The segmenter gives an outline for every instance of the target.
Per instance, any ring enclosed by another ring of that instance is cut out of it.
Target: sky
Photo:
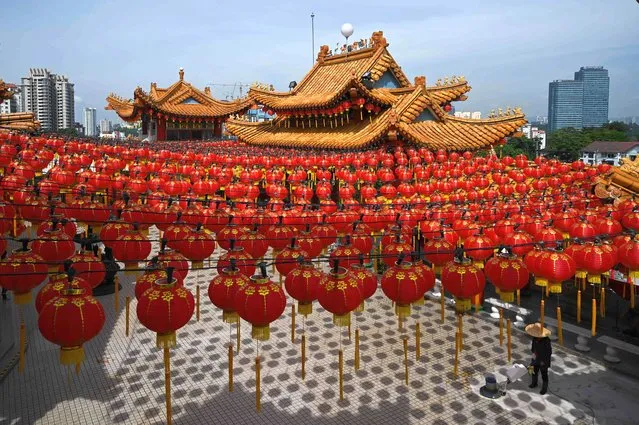
[[[164,88],[177,81],[179,67],[185,67],[185,79],[200,88],[212,84],[248,84],[257,81],[274,85],[277,90],[287,91],[290,80],[300,81],[312,65],[320,45],[334,46],[344,40],[339,31],[342,23],[351,22],[356,30],[351,39],[369,38],[373,31],[382,30],[390,45],[389,50],[411,81],[415,75],[426,75],[428,85],[445,76],[464,75],[472,87],[468,100],[455,105],[457,110],[489,112],[492,108],[520,106],[530,118],[547,114],[548,82],[557,79],[571,79],[581,66],[604,65],[610,73],[610,118],[639,115],[639,0],[478,0],[436,1],[432,0],[352,1],[341,0],[297,1],[273,0],[268,2],[200,0],[160,1],[136,0],[21,0],[1,0],[3,16],[0,32],[0,79],[17,83],[34,67],[45,67],[58,74],[66,75],[75,83],[76,121],[82,122],[83,107],[96,107],[99,119],[106,118],[117,121],[116,113],[104,110],[106,96],[112,92],[129,99],[137,85],[148,91],[151,81]],[[213,95],[219,98],[239,95],[239,90],[229,86],[212,85]],[[311,11],[315,14],[315,53],[311,43]]]

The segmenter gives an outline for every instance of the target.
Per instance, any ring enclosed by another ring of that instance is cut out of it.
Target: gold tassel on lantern
[[[261,341],[265,341],[269,340],[270,336],[270,325],[260,326],[253,325],[251,334],[252,338]]]
[[[472,307],[471,300],[469,299],[465,299],[455,298],[456,303],[455,304],[455,308],[458,313],[464,313],[471,310],[471,305]]]
[[[334,314],[333,317],[333,324],[337,326],[344,327],[349,326],[351,322],[351,315],[349,311],[347,314],[341,315]]]
[[[176,346],[176,332],[170,332],[163,334],[157,333],[156,340],[156,346],[159,348],[172,348]]]

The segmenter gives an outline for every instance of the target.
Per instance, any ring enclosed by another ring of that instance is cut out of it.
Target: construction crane
[[[208,85],[212,87],[231,87],[230,92],[228,88],[223,90],[227,90],[224,94],[225,100],[231,100],[243,97],[245,87],[246,89],[250,88],[250,84],[242,84],[241,82],[237,82],[232,84],[226,83],[209,83]],[[239,96],[236,96],[236,90],[239,90]]]

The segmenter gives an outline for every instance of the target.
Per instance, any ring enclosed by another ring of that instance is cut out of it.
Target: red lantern
[[[447,263],[442,269],[441,275],[443,287],[455,297],[456,304],[455,307],[457,312],[462,313],[471,310],[471,299],[484,291],[485,283],[485,277],[482,271],[472,263],[471,259],[463,258],[458,258]]]
[[[252,324],[252,338],[258,340],[265,341],[269,339],[270,335],[270,323],[274,321],[281,316],[286,306],[286,297],[281,287],[274,283],[267,277],[265,268],[262,268],[261,275],[252,276],[248,284],[241,288],[238,288],[234,303],[236,310],[240,318]]]
[[[84,279],[75,277],[69,279],[69,276],[65,273],[60,273],[49,277],[49,281],[39,290],[35,300],[35,307],[38,314],[46,304],[52,299],[60,295],[65,288],[78,289],[85,289],[87,294],[92,294],[92,288]]]
[[[60,346],[60,364],[65,365],[75,365],[77,371],[85,357],[83,344],[96,336],[104,326],[105,318],[102,306],[86,289],[70,287],[61,291],[60,295],[47,302],[40,312],[38,319],[38,326],[43,337],[53,343]]]
[[[138,263],[147,259],[151,251],[151,243],[134,225],[134,229],[117,238],[112,247],[115,259],[125,263],[126,269],[133,270],[138,269]]]
[[[350,238],[348,234],[335,250],[330,254],[330,258],[329,263],[333,265],[336,261],[344,265],[344,267],[348,268],[352,265],[358,263],[361,253],[358,249],[351,245]]]
[[[43,258],[47,264],[50,272],[57,272],[62,263],[73,256],[75,251],[75,245],[72,239],[59,228],[58,229],[55,222],[53,229],[46,231],[42,237],[35,240],[32,245],[33,252]]]
[[[355,278],[359,281],[360,287],[360,291],[362,298],[362,302],[356,311],[364,311],[364,301],[372,297],[376,292],[378,285],[378,280],[377,275],[364,266],[364,260],[362,255],[358,264],[351,265],[350,269]]]
[[[584,245],[580,252],[581,261],[587,274],[588,274],[587,281],[594,284],[602,284],[601,275],[608,272],[611,268],[615,266],[617,262],[617,256],[613,254],[613,251],[602,249],[602,244],[597,242],[594,244],[588,244]]]
[[[250,283],[249,278],[238,270],[233,261],[231,267],[225,269],[211,281],[208,290],[208,294],[211,301],[215,306],[223,310],[222,316],[224,323],[239,323],[239,317],[235,309],[235,299],[238,291]]]
[[[113,247],[113,243],[121,236],[134,229],[132,224],[112,221],[104,225],[100,231],[100,240],[106,247],[111,248]]]
[[[298,312],[303,315],[306,316],[312,313],[312,302],[316,301],[320,283],[323,277],[322,272],[315,268],[312,262],[308,261],[300,261],[298,265],[293,268],[286,276],[285,283],[286,290],[291,297],[298,301]]]
[[[202,268],[204,260],[210,257],[213,253],[215,249],[215,242],[213,238],[201,228],[200,224],[196,229],[190,232],[186,238],[177,242],[177,249],[188,259],[192,262],[194,268]]]
[[[87,282],[89,286],[92,289],[100,285],[103,281],[106,275],[106,271],[104,263],[90,250],[86,250],[72,256],[70,260],[73,264],[72,266],[75,271],[77,276]]]
[[[409,244],[401,241],[401,233],[397,232],[394,236],[394,240],[384,246],[383,245],[382,254],[384,263],[389,267],[392,267],[398,259],[401,254],[408,255],[412,252],[412,246]]]
[[[309,258],[309,254],[301,249],[299,245],[296,242],[296,238],[292,238],[290,245],[286,247],[277,254],[275,258],[275,266],[280,276],[286,277],[290,271],[296,267],[299,258]]]
[[[527,285],[530,273],[522,260],[511,254],[499,254],[487,261],[484,270],[486,276],[493,285],[498,289],[501,300],[511,304],[514,300],[514,293]]]
[[[549,285],[549,289],[551,293],[562,293],[562,282],[569,279],[575,275],[576,269],[576,264],[572,257],[560,250],[544,250],[537,258],[535,269],[538,274],[542,279],[536,279],[536,285],[543,286]]]
[[[468,237],[464,242],[464,247],[466,251],[466,255],[473,260],[476,266],[480,268],[484,267],[484,261],[493,255],[494,243],[491,239],[483,235],[483,231],[481,229],[479,234]]]
[[[507,246],[511,247],[512,252],[516,255],[523,257],[529,252],[533,249],[533,238],[528,233],[521,231],[517,231],[505,238],[504,243]]]
[[[339,267],[338,262],[335,262],[330,272],[324,276],[320,284],[318,296],[318,300],[321,306],[329,312],[333,314],[333,323],[338,326],[346,326],[350,325],[351,313],[359,306],[362,301],[362,296],[359,287],[359,281],[345,268]]]
[[[454,246],[444,239],[430,239],[424,246],[424,255],[427,260],[434,265],[434,269],[437,274],[441,273],[442,267],[454,259]]]
[[[419,282],[421,277],[410,262],[403,262],[403,254],[396,264],[388,269],[384,273],[381,280],[381,286],[385,295],[395,303],[395,312],[399,319],[403,320],[411,314],[411,304],[422,298],[424,294],[423,287]]]
[[[156,343],[158,348],[168,348],[176,346],[176,331],[186,325],[191,318],[195,307],[193,295],[187,289],[180,285],[177,279],[173,277],[173,271],[170,267],[166,272],[167,277],[156,280],[154,284],[139,297],[137,308],[137,315],[140,322],[146,327],[157,334]]]
[[[189,264],[188,260],[185,256],[178,252],[169,248],[166,248],[166,240],[161,240],[161,248],[157,256],[156,266],[162,270],[172,267],[174,271],[174,276],[180,281],[184,281],[188,275],[189,269]]]

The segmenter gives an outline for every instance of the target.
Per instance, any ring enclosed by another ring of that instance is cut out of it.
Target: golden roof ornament
[[[449,79],[450,78],[446,77],[444,79],[443,85],[448,85],[449,83]]]
[[[494,118],[496,115],[495,109],[491,109],[489,116],[489,118]]]
[[[184,77],[184,69],[181,67],[180,66],[179,73],[179,80],[182,81],[183,81]]]
[[[498,115],[499,117],[503,116],[503,110],[502,108],[498,108]]]
[[[506,110],[505,116],[506,115],[511,115],[512,113],[511,114],[511,109],[509,105]]]
[[[441,86],[442,84],[442,80],[440,77],[438,80],[437,78],[436,85],[437,86]]]

